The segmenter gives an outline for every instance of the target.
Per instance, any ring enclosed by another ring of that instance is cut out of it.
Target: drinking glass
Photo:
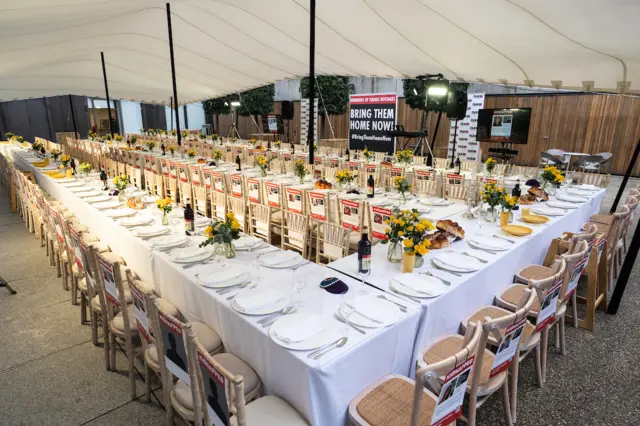
[[[302,291],[306,285],[306,279],[302,278],[297,278],[299,279],[295,280],[294,279],[293,286],[296,293],[295,296],[295,301],[294,303],[296,307],[300,307],[304,306],[304,302],[302,301],[301,294]]]
[[[343,335],[347,335],[350,333],[349,318],[351,314],[355,311],[354,307],[351,305],[349,296],[348,297],[347,293],[341,295],[340,299],[339,310],[338,314],[345,320],[340,329],[340,330]]]
[[[358,291],[358,294],[363,295],[368,294],[368,291],[365,283],[365,279],[369,276],[371,275],[371,269],[368,269],[366,273],[360,272],[358,272],[358,276],[360,277],[362,286],[361,287]]]

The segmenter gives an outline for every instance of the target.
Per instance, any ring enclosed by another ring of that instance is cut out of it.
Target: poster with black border
[[[386,134],[394,130],[397,120],[397,93],[381,93],[379,94],[359,94],[350,96],[349,129],[349,149],[363,150],[366,146],[370,151],[385,152],[391,154],[395,153],[396,138]]]
[[[230,422],[226,393],[225,378],[202,354],[198,352],[198,358],[203,379],[204,390],[206,397],[206,408],[209,414],[210,419],[214,426],[229,426]]]
[[[176,323],[169,317],[158,311],[158,316],[164,348],[165,362],[166,366],[171,373],[187,384],[190,384],[190,380],[188,370],[186,349],[183,337],[182,329],[181,325]]]

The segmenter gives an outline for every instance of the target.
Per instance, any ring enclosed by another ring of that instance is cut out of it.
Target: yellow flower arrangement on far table
[[[342,190],[342,185],[346,183],[347,184],[351,183],[354,179],[355,178],[354,173],[347,169],[343,169],[341,170],[340,170],[336,173],[335,178],[338,184],[339,190]]]
[[[63,155],[60,159],[61,162],[64,168],[68,167],[70,160],[71,162],[71,157],[68,155]]]
[[[172,205],[173,201],[171,198],[167,197],[168,198],[160,199],[156,200],[156,207],[160,210],[161,210],[163,214],[162,219],[162,224],[166,226],[169,226],[168,215],[172,210],[173,206]]]
[[[396,152],[396,160],[397,162],[405,165],[410,165],[413,160],[413,152],[410,150],[402,150]]]
[[[193,158],[196,156],[196,151],[193,149],[189,149],[187,152],[188,157],[192,159]]]
[[[264,178],[267,174],[267,170],[269,165],[272,160],[273,159],[269,159],[262,155],[261,155],[256,158],[256,164],[260,169],[262,178],[263,176]]]

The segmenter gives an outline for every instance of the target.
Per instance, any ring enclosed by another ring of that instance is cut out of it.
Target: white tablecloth
[[[577,232],[593,213],[598,213],[605,190],[600,190],[592,196],[588,202],[560,217],[552,217],[546,225],[531,225],[517,221],[521,214],[519,210],[514,213],[515,223],[533,228],[534,233],[527,237],[507,237],[517,242],[509,250],[492,255],[478,250],[471,253],[491,261],[477,272],[465,274],[459,277],[434,268],[430,259],[447,250],[458,252],[475,250],[464,241],[454,242],[449,249],[432,250],[426,255],[424,265],[416,271],[428,270],[452,283],[449,290],[436,298],[424,299],[422,303],[420,326],[414,350],[417,356],[419,350],[443,335],[458,332],[461,320],[484,305],[493,304],[494,297],[513,282],[514,273],[529,264],[542,264],[552,239],[558,237],[564,232]],[[372,248],[372,273],[366,280],[369,284],[392,294],[389,284],[390,279],[401,273],[401,264],[390,263],[386,258],[388,245],[378,244]],[[330,263],[329,267],[353,277],[357,277],[357,255],[355,254]],[[464,228],[467,238],[480,230],[476,220],[466,220],[459,214],[450,217]],[[482,228],[482,232],[500,233],[498,224],[486,224]]]
[[[332,426],[346,423],[348,404],[359,392],[381,376],[393,373],[410,375],[412,352],[420,313],[417,305],[409,305],[409,312],[398,322],[387,328],[367,331],[366,336],[351,330],[348,344],[317,360],[309,360],[306,352],[291,351],[274,343],[257,321],[260,317],[241,315],[232,309],[226,295],[221,296],[195,283],[195,274],[215,270],[219,266],[215,262],[187,269],[172,263],[167,254],[152,250],[149,242],[137,238],[129,231],[91,206],[22,159],[27,151],[5,147],[2,152],[11,156],[18,167],[33,172],[37,182],[45,191],[62,202],[90,231],[112,247],[143,280],[154,282],[159,293],[179,308],[187,317],[205,322],[219,333],[227,350],[248,362],[258,374],[267,393],[281,396],[293,405],[311,424]],[[299,310],[321,314],[331,322],[338,323],[332,316],[339,303],[339,297],[320,289],[318,285],[323,278],[336,275],[346,282],[354,293],[361,289],[361,283],[320,265],[309,264],[298,269],[295,274],[295,279],[306,279],[307,283],[302,293],[305,305]],[[251,261],[258,254],[239,252],[235,261],[246,264],[248,270],[258,276],[259,286],[279,282],[292,288],[293,270],[256,269]],[[379,292],[366,285],[367,292]],[[194,237],[196,244],[202,237]]]

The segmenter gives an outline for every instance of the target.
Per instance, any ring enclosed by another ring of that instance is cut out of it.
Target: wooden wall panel
[[[485,108],[532,108],[531,123],[527,145],[513,146],[520,152],[513,162],[522,165],[538,165],[540,152],[552,148],[560,149],[571,152],[583,152],[593,154],[601,152],[613,152],[612,173],[623,174],[640,135],[640,97],[600,94],[584,94],[554,95],[544,94],[542,95],[487,95],[485,99]],[[343,115],[320,118],[319,126],[321,138],[331,138],[329,119],[333,127],[335,138],[348,138],[349,111]],[[419,130],[421,121],[421,112],[410,108],[406,105],[403,98],[398,98],[397,123],[404,125],[406,131]],[[443,113],[435,145],[435,154],[442,157],[447,151],[450,123]],[[289,122],[291,139],[297,142],[300,137],[300,101],[295,101],[294,106],[294,119]],[[243,137],[257,131],[250,117],[238,117],[238,129]],[[231,124],[231,115],[220,116],[221,135],[227,136]],[[433,138],[437,114],[430,112],[427,123],[429,141]],[[499,147],[500,144],[481,143],[481,147],[486,156],[489,147]],[[636,164],[633,175],[640,176],[640,164]],[[280,112],[280,102],[274,102],[274,112]],[[400,139],[398,147],[402,147],[405,141]]]

